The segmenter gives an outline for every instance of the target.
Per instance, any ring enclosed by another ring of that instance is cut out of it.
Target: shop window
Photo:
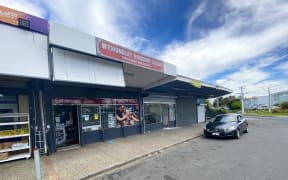
[[[15,96],[17,95],[12,96],[8,96],[1,94],[0,95],[0,113],[29,113],[29,99],[27,95],[21,95]]]
[[[128,126],[132,125],[139,124],[140,120],[139,119],[139,107],[137,99],[110,99],[106,98],[92,99],[70,98],[53,98],[53,105],[62,104],[78,104],[81,108],[80,115],[83,128],[84,127],[87,129],[100,129],[115,128],[123,126]]]
[[[144,106],[145,122],[147,124],[159,123],[163,122],[161,121],[162,117],[161,116],[162,112],[161,108],[161,104],[153,104],[145,103]]]
[[[138,105],[128,105],[122,104],[124,105],[102,105],[101,108],[101,117],[102,127],[103,129],[110,128],[125,126],[134,125],[139,123],[139,109]]]
[[[139,109],[138,105],[125,105],[106,104],[102,105],[82,105],[81,110],[81,117],[83,126],[91,126],[98,125],[98,129],[116,128],[119,127],[123,126],[134,125],[139,123]]]
[[[81,110],[81,115],[82,125],[85,126],[98,125],[99,127],[99,129],[101,124],[100,117],[100,106],[90,105],[82,105]]]
[[[115,105],[101,105],[101,120],[102,128],[104,129],[109,128],[113,128],[117,126],[115,117],[115,113],[116,109]]]

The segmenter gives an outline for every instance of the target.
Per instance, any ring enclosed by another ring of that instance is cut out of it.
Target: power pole
[[[219,98],[217,96],[216,101],[216,106],[217,104],[216,109],[219,110]]]
[[[244,111],[244,97],[243,88],[244,90],[243,86],[240,87],[241,93],[241,112],[243,115]]]
[[[271,112],[271,96],[270,87],[268,87],[268,102],[269,112]]]

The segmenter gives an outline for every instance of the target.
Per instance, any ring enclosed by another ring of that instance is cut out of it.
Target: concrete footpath
[[[115,168],[120,167],[136,160],[138,160],[154,153],[160,151],[200,136],[203,134],[203,125],[193,125],[193,126],[170,129],[165,129],[127,137],[128,138],[118,138],[113,140],[91,144],[83,147],[55,153],[51,155],[41,157],[41,170],[43,179],[83,179],[104,173]],[[33,158],[28,160],[21,160],[0,164],[0,179],[10,180],[15,179],[35,179],[34,164]]]

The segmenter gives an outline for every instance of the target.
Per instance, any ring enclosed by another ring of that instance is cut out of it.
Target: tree
[[[210,110],[212,106],[210,101],[207,99],[205,99],[205,104],[207,104],[207,106]]]
[[[235,99],[231,101],[228,105],[228,107],[232,110],[240,110],[241,108],[241,101],[239,99]]]
[[[281,109],[288,109],[288,102],[283,102],[281,105]]]
[[[235,101],[233,100],[238,99],[234,96],[230,96],[223,98],[224,97],[219,97],[218,99],[219,103],[219,107],[221,108],[228,107],[231,109],[229,106],[231,105],[232,101]],[[213,106],[216,107],[217,105],[217,101],[216,99],[213,103]]]

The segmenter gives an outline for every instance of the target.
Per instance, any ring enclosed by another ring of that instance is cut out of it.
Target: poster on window
[[[131,105],[117,105],[116,109],[115,118],[117,122],[118,126],[122,126],[133,125],[138,124],[140,122],[139,117],[139,109],[138,105],[133,105],[129,104]]]

